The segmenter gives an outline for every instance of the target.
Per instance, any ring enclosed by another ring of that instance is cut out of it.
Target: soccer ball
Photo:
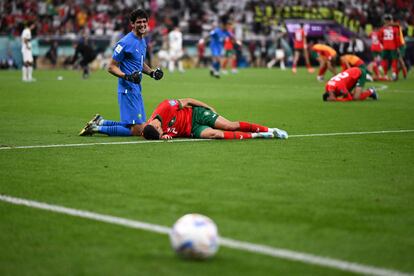
[[[187,214],[177,220],[170,233],[170,239],[172,247],[178,255],[185,258],[198,259],[206,259],[215,255],[219,247],[218,240],[218,232],[216,224],[209,218],[203,215],[197,214]]]

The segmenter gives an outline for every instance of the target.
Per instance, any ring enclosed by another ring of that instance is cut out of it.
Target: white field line
[[[219,244],[226,247],[255,253],[298,262],[341,270],[351,272],[368,275],[382,275],[380,276],[391,275],[399,276],[406,275],[413,275],[403,272],[376,267],[335,259],[284,249],[230,239],[222,237]],[[24,199],[0,194],[0,201],[16,205],[21,205],[63,214],[122,226],[162,234],[170,234],[171,228],[159,225],[138,221],[81,210]]]
[[[41,145],[19,146],[0,146],[0,150],[23,149],[49,148],[74,147],[94,146],[101,145],[115,145],[136,144],[159,143],[170,143],[193,142],[211,141],[215,139],[176,139],[167,141],[161,140],[141,140],[133,141],[111,142],[88,143],[68,144],[61,144]],[[414,132],[414,128],[410,130],[387,130],[379,131],[357,132],[352,132],[330,133],[310,134],[306,134],[290,135],[289,138],[312,137],[337,136],[360,135],[380,134],[395,133],[401,133]]]

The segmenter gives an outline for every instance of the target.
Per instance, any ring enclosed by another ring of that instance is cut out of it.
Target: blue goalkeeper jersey
[[[229,32],[222,29],[218,27],[217,27],[211,31],[210,34],[210,49],[212,53],[213,56],[216,56],[221,55],[221,52],[223,48],[225,38],[230,36]]]
[[[146,56],[146,50],[147,46],[144,38],[138,38],[132,31],[119,40],[114,49],[114,52],[112,58],[120,63],[120,70],[126,74],[130,74],[136,71],[142,72],[144,63]],[[141,92],[141,84],[136,84],[132,82],[127,81],[119,77],[118,82],[118,93],[127,93],[128,91]]]

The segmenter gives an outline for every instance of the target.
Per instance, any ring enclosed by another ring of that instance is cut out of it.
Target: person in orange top
[[[365,63],[362,59],[355,55],[351,54],[347,54],[340,57],[340,61],[342,69],[342,71],[344,71],[349,68],[354,67],[362,67],[366,68]]]
[[[336,74],[336,69],[333,64],[334,60],[337,55],[336,51],[332,48],[331,47],[324,44],[314,44],[311,48],[312,53],[311,51],[312,56],[318,59],[320,65],[319,68],[319,72],[316,80],[323,81],[326,70],[328,69],[334,74]]]
[[[301,54],[302,52],[305,59],[307,69],[309,73],[313,73],[315,71],[314,70],[311,65],[307,48],[307,43],[306,34],[304,30],[303,23],[300,23],[300,28],[297,29],[294,34],[294,57],[292,69],[292,72],[295,73],[297,72],[297,63]]]
[[[343,102],[347,101],[364,100],[369,97],[374,100],[378,100],[378,96],[376,92],[375,88],[369,88],[363,92],[363,87],[365,83],[366,79],[366,72],[362,69],[358,67],[352,67],[338,74],[330,79],[327,83],[325,87],[325,92],[322,97],[324,101],[339,101]]]

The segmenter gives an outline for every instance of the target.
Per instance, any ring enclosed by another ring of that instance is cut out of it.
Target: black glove
[[[142,73],[138,71],[137,71],[133,72],[134,73],[127,75],[127,73],[124,77],[125,80],[138,84],[141,82],[142,78]]]
[[[163,71],[159,68],[156,68],[156,70],[151,72],[149,75],[150,77],[156,79],[154,80],[158,80],[162,79],[163,75]]]

